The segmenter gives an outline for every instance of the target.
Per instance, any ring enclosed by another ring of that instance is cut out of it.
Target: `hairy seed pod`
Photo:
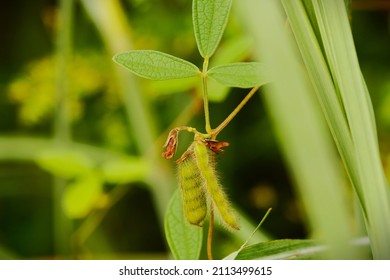
[[[182,159],[178,163],[179,178],[182,196],[184,211],[186,217],[189,223],[194,224],[192,225],[202,226],[206,216],[207,212],[207,201],[204,186],[204,180],[200,173],[193,150],[194,146],[192,144],[187,151],[186,156]]]
[[[194,154],[195,152],[196,162],[200,172],[205,181],[207,190],[223,221],[226,225],[234,229],[239,229],[238,223],[236,217],[232,208],[231,207],[226,195],[222,189],[222,188],[215,173],[214,164],[212,160],[213,155],[209,153],[209,149],[207,148],[205,144],[199,141],[195,141]]]

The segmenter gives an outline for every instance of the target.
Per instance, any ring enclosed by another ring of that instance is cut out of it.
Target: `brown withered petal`
[[[166,142],[163,147],[166,148],[165,152],[162,153],[162,157],[166,158],[167,159],[171,159],[175,154],[177,148],[178,142],[178,130],[176,129],[172,129],[169,134]]]
[[[224,153],[224,150],[221,148],[229,146],[231,144],[228,142],[213,140],[207,139],[205,140],[204,140],[209,148],[209,149],[215,153]]]

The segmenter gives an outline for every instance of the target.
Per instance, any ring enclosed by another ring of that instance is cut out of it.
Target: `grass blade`
[[[375,125],[370,98],[360,70],[344,2],[338,1],[313,1],[313,7],[330,70],[333,78],[341,96],[348,120],[356,154],[355,160],[357,164],[358,176],[362,183],[361,193],[363,198],[362,203],[366,208],[367,230],[369,234],[374,258],[383,259],[390,259],[390,200],[389,189],[386,181],[381,163],[379,152]]]
[[[320,253],[324,250],[324,246],[319,246],[315,241],[311,240],[296,240],[286,239],[284,240],[279,240],[259,243],[249,246],[245,248],[240,252],[238,254],[236,258],[238,260],[268,259],[313,259],[318,258]]]
[[[315,31],[308,18],[302,3],[298,1],[290,1],[282,0],[282,2],[289,20],[290,25],[294,34],[309,76],[316,93],[334,140],[345,165],[353,186],[354,186],[360,201],[362,200],[361,187],[361,182],[358,175],[357,165],[355,161],[355,152],[348,123],[339,93],[336,88],[319,44],[316,38]],[[365,211],[363,207],[364,216]]]
[[[281,146],[304,206],[311,232],[311,237],[330,247],[321,257],[330,259],[355,258],[361,257],[349,243],[353,236],[352,229],[348,226],[350,219],[348,205],[344,199],[345,186],[335,150],[318,103],[312,91],[312,87],[308,82],[307,77],[300,64],[300,60],[293,41],[286,33],[284,14],[276,1],[259,0],[247,0],[241,2],[239,7],[242,15],[242,20],[247,24],[248,30],[255,37],[256,45],[255,53],[259,61],[265,62],[270,73],[272,82],[266,87],[265,100]]]

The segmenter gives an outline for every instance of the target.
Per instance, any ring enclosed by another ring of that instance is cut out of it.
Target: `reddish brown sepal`
[[[165,152],[162,153],[162,157],[166,158],[167,159],[171,159],[175,154],[177,148],[178,142],[178,130],[176,129],[172,129],[170,132],[166,142],[163,147],[166,148]]]
[[[228,142],[219,141],[215,140],[205,139],[206,144],[209,148],[209,149],[215,153],[224,153],[224,150],[221,148],[229,146],[231,144]]]

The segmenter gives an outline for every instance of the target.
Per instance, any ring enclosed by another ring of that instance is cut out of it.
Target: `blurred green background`
[[[153,82],[137,78],[115,66],[110,57],[116,53],[130,49],[154,49],[182,57],[200,66],[202,62],[193,34],[191,15],[191,0],[101,0],[65,1],[41,0],[30,1],[17,0],[4,3],[0,15],[0,259],[35,259],[80,258],[130,259],[169,258],[162,225],[166,204],[177,186],[175,164],[161,159],[162,146],[168,130],[177,125],[191,125],[203,131],[204,124],[199,85],[191,80],[168,82]],[[274,209],[262,228],[273,238],[306,238],[305,214],[296,198],[292,184],[260,97],[256,95],[221,134],[219,139],[232,143],[218,161],[218,168],[222,182],[234,204],[255,226],[270,206]],[[390,6],[387,1],[352,1],[351,20],[354,38],[363,73],[370,91],[377,121],[380,147],[383,163],[390,178],[390,57],[389,16]],[[251,60],[253,45],[233,12],[220,47],[212,63]],[[216,126],[229,114],[245,95],[246,91],[236,89],[230,90],[211,84],[210,89],[211,100],[210,109],[212,127]],[[222,230],[217,232],[219,245],[217,255],[223,256],[238,248],[242,242],[229,243],[229,233]],[[180,138],[179,154],[185,149],[191,138],[183,134]]]

